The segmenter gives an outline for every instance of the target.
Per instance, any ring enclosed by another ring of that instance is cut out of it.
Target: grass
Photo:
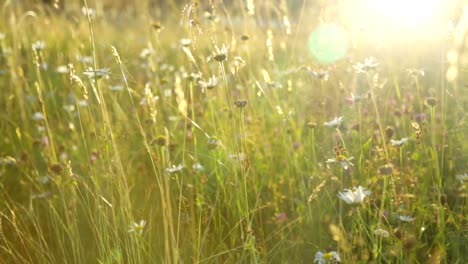
[[[444,57],[452,45],[452,39],[443,39],[435,49],[416,42],[410,51],[405,45],[372,49],[373,39],[356,40],[345,59],[329,65],[321,65],[311,58],[306,39],[318,21],[313,14],[321,15],[322,20],[332,20],[333,5],[321,8],[302,2],[270,1],[254,4],[252,0],[229,5],[216,0],[211,4],[192,2],[185,5],[170,0],[162,10],[146,2],[136,6],[117,1],[110,7],[106,1],[68,1],[60,12],[49,6],[8,1],[1,5],[0,28],[0,135],[0,263],[313,263],[317,252],[337,252],[342,263],[467,263],[468,235],[466,181],[467,139],[466,109],[467,101],[464,66]],[[354,186],[363,186],[372,193],[356,204],[349,205],[337,195]],[[341,115],[343,119],[339,125],[327,124]],[[357,64],[372,56],[377,63]],[[463,50],[455,44],[456,56],[463,57]],[[83,6],[97,11],[82,14]],[[458,75],[454,78],[448,73],[458,68]],[[172,19],[164,12],[178,14]]]

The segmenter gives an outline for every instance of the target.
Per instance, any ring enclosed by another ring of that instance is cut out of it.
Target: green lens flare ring
[[[327,23],[319,26],[310,34],[308,42],[308,46],[309,50],[315,59],[320,63],[328,64],[333,63],[342,59],[346,56],[348,50],[349,44],[349,37],[347,31],[343,27],[338,24],[334,23]]]

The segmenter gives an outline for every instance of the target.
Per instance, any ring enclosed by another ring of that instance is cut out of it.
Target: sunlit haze
[[[417,45],[419,50],[437,46],[447,39],[452,21],[450,20],[454,17],[456,1],[430,0],[362,0],[360,1],[343,1],[339,7],[339,15],[341,24],[347,29],[351,37],[351,44],[353,48],[385,47],[394,51],[399,48],[407,49]],[[423,46],[419,45],[424,42]]]
[[[363,3],[365,9],[370,12],[374,13],[379,19],[381,23],[388,23],[396,25],[413,26],[422,26],[425,24],[429,24],[433,23],[435,19],[439,19],[441,14],[440,13],[442,5],[444,1],[440,0],[365,0]]]

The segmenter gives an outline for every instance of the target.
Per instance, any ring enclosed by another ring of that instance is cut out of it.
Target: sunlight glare
[[[430,23],[437,15],[442,3],[442,0],[365,0],[364,4],[368,9],[371,12],[386,22],[391,23],[408,26],[420,26],[423,24]]]

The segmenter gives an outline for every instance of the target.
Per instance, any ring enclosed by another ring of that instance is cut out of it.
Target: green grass
[[[107,6],[105,1],[68,1],[63,11],[51,11],[50,7],[6,1],[0,8],[0,129],[0,263],[313,263],[316,252],[338,252],[343,263],[464,263],[468,261],[467,181],[456,177],[467,173],[467,103],[464,65],[444,61],[453,39],[442,40],[435,47],[411,42],[412,48],[389,44],[380,50],[372,46],[373,39],[356,40],[345,58],[331,65],[320,65],[312,58],[307,46],[308,36],[320,19],[333,21],[332,6],[323,7],[287,1],[257,3],[255,16],[249,15],[243,4],[225,5],[219,2],[182,5],[170,0],[163,11],[147,2],[119,9]],[[361,204],[348,205],[338,197],[338,192],[361,185],[372,192]],[[377,58],[378,65],[359,73],[352,66],[370,56]],[[108,68],[110,73],[101,78],[91,79],[85,73]],[[81,14],[81,6],[97,7],[97,15],[88,17]],[[324,123],[343,115],[343,123],[337,127],[327,127]],[[457,66],[458,77],[446,79],[447,69]],[[311,70],[328,70],[329,78],[315,77]],[[409,68],[425,68],[425,75],[407,73]],[[217,81],[214,87],[203,87],[213,75]],[[388,231],[388,238],[373,233],[378,228]],[[409,139],[399,147],[390,142],[403,138]],[[401,215],[414,217],[414,222],[399,221]],[[363,95],[362,100],[350,102],[350,95]],[[145,225],[128,232],[140,220],[146,221]],[[345,167],[328,159],[352,162]],[[211,20],[204,15],[205,9],[218,18]],[[57,66],[67,66],[68,72],[57,72]],[[183,37],[192,41],[186,47],[181,44]],[[463,57],[462,48],[456,56]],[[224,55],[223,46],[229,47]]]

